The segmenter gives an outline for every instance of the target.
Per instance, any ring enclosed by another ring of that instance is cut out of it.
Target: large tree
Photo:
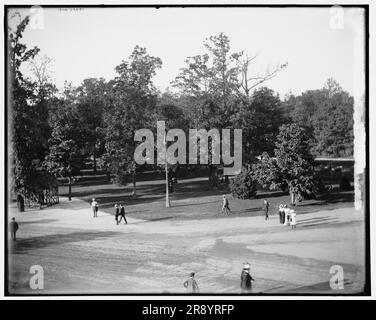
[[[116,183],[126,184],[130,175],[132,176],[134,196],[136,193],[136,171],[137,167],[133,157],[136,145],[134,139],[134,134],[136,130],[143,128],[151,128],[154,124],[151,122],[155,119],[154,115],[157,102],[157,96],[155,88],[152,82],[153,77],[161,66],[162,62],[160,58],[149,55],[144,48],[136,46],[133,51],[128,60],[125,60],[115,68],[117,75],[114,80],[109,83],[110,88],[104,117],[105,129],[105,144],[106,152],[104,156],[105,162]]]
[[[282,188],[288,188],[291,198],[291,203],[295,205],[297,195],[312,194],[314,187],[314,159],[310,152],[309,138],[304,129],[293,123],[288,125],[282,125],[275,144],[276,148],[274,151],[276,157],[270,157],[266,152],[260,157],[260,161],[253,166],[254,176],[260,184],[267,186],[271,189]]]
[[[8,83],[10,90],[8,105],[8,109],[10,141],[10,151],[12,167],[12,187],[16,193],[26,193],[34,190],[34,182],[37,174],[36,165],[40,159],[40,148],[39,144],[40,132],[38,125],[40,114],[39,109],[30,104],[34,97],[33,88],[32,83],[25,78],[21,71],[21,65],[34,57],[40,50],[36,47],[29,49],[21,41],[24,32],[29,22],[28,16],[22,19],[19,14],[15,13],[9,18],[14,19],[19,18],[20,22],[14,30],[8,28]]]
[[[74,88],[67,86],[65,89],[65,94],[58,102],[54,116],[51,120],[53,128],[51,137],[49,141],[50,148],[49,153],[46,157],[43,165],[48,172],[56,177],[65,178],[68,180],[69,188],[69,201],[71,198],[71,187],[76,175],[78,175],[83,166],[84,158],[83,150],[86,144],[86,132],[81,120],[80,116],[77,111],[77,106],[75,105],[76,97]]]
[[[353,155],[353,107],[354,103],[353,98],[347,92],[342,89],[336,81],[332,79],[328,79],[323,89],[309,90],[303,93],[299,96],[290,96],[285,102],[285,106],[289,106],[291,119],[299,125],[305,127],[313,137],[311,148],[312,153],[316,156],[344,157]]]
[[[279,96],[273,90],[263,87],[254,91],[252,96],[248,99],[242,99],[236,103],[230,117],[231,123],[234,128],[241,128],[243,137],[243,164],[249,164],[254,163],[257,157],[266,152],[273,156],[275,141],[279,132],[279,127],[287,121],[282,109],[282,105]]]
[[[86,137],[85,148],[85,153],[93,157],[93,168],[95,173],[97,169],[97,159],[105,152],[104,143],[104,115],[106,102],[108,91],[108,85],[103,78],[95,79],[97,78],[88,78],[83,81],[81,85],[77,89],[77,104],[76,102],[77,116],[79,117],[81,125]]]

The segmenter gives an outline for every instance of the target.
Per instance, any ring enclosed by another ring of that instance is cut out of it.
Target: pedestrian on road
[[[295,230],[297,222],[296,217],[296,212],[295,210],[291,210],[291,219],[290,224],[293,230],[294,228]]]
[[[229,202],[225,195],[223,195],[222,211],[223,215],[229,215],[229,212],[232,213],[230,208],[229,206]]]
[[[291,214],[293,210],[287,207],[286,209],[285,207],[285,225],[290,226],[291,218]]]
[[[93,211],[93,217],[97,217],[98,207],[98,203],[94,197],[92,200],[91,207]]]
[[[127,223],[127,221],[125,215],[125,208],[121,203],[120,206],[120,215],[119,224],[123,218],[125,223],[126,225]]]
[[[250,265],[247,261],[246,263],[244,263],[242,272],[241,273],[241,292],[244,293],[251,293],[252,291],[252,281],[254,281],[254,280],[250,274]]]
[[[198,294],[199,292],[199,290],[197,282],[194,277],[195,275],[195,273],[193,272],[190,273],[190,278],[184,282],[183,286],[187,289],[187,293],[194,294]]]
[[[14,217],[12,217],[11,222],[9,224],[9,232],[11,233],[11,237],[13,241],[16,241],[16,233],[19,228],[18,223],[16,222]]]
[[[279,205],[279,209],[278,211],[280,224],[283,224],[283,215],[282,217],[283,213],[283,204],[281,204]]]
[[[120,210],[118,204],[115,204],[115,219],[117,226],[119,223],[118,218],[120,214]]]
[[[285,226],[286,222],[286,215],[288,208],[288,207],[285,203],[282,208],[282,224],[284,224]]]
[[[263,206],[265,214],[265,221],[268,220],[269,216],[268,214],[270,205],[269,203],[265,198],[263,201]]]

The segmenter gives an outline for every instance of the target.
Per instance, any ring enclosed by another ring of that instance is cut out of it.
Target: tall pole
[[[169,194],[168,177],[168,171],[167,154],[167,147],[166,132],[164,136],[165,154],[165,164],[166,182],[166,208],[169,208],[170,206]]]

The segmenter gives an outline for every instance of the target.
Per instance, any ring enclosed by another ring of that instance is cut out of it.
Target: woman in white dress
[[[291,220],[290,224],[293,230],[294,229],[296,228],[297,221],[296,220],[296,211],[294,210],[290,210],[292,211],[291,214]]]

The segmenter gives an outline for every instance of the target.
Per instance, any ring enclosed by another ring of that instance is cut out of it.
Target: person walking
[[[250,265],[247,261],[245,264],[244,262],[243,268],[241,274],[241,292],[244,293],[251,293],[252,291],[252,281],[255,281],[252,277],[250,273]]]
[[[16,241],[16,233],[19,228],[18,223],[16,222],[14,217],[13,216],[9,224],[9,232],[11,233],[11,237],[13,241]]]
[[[286,212],[288,209],[287,205],[285,203],[282,208],[282,224],[285,225],[286,223]]]
[[[190,273],[190,278],[184,282],[183,286],[187,289],[187,293],[194,294],[200,293],[199,292],[199,288],[197,282],[194,277],[195,277],[195,273],[193,272]]]
[[[232,213],[230,208],[229,206],[229,202],[225,195],[223,195],[222,211],[223,215],[229,215],[229,212]]]
[[[269,216],[268,214],[270,205],[269,203],[265,198],[263,201],[263,206],[265,214],[265,221],[268,220]]]
[[[95,198],[93,198],[91,203],[91,207],[93,212],[93,217],[97,217],[98,207],[98,203]]]
[[[115,219],[117,226],[119,223],[118,218],[120,214],[120,210],[118,204],[115,204]]]
[[[290,226],[290,221],[291,217],[292,209],[291,209],[287,207],[286,209],[285,207],[285,221],[284,225]]]
[[[120,206],[120,215],[119,224],[123,218],[125,223],[126,224],[127,224],[127,220],[125,216],[125,208],[121,203]]]
[[[283,212],[283,204],[281,204],[279,205],[279,209],[278,211],[280,224],[283,224],[283,216],[282,218]]]

